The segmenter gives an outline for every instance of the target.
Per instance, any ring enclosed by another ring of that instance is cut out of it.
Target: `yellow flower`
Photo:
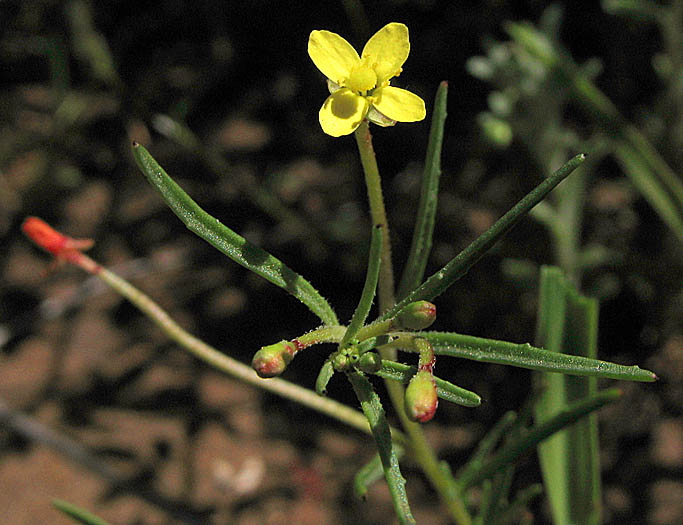
[[[406,90],[390,86],[390,79],[399,75],[410,51],[408,28],[402,23],[390,23],[378,31],[366,44],[360,57],[352,46],[341,36],[325,30],[311,31],[308,44],[308,52],[315,65],[327,78],[331,95],[327,98],[319,112],[319,121],[324,132],[335,137],[352,134],[366,117],[373,122],[383,126],[393,125],[397,122],[413,122],[423,120],[426,114],[424,101],[418,96]]]

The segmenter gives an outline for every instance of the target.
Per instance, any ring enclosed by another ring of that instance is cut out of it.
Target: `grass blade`
[[[583,153],[576,156],[546,179],[520,201],[487,230],[441,269],[429,278],[381,316],[380,320],[385,320],[395,316],[410,303],[420,300],[430,301],[442,293],[461,277],[506,233],[527,213],[575,169],[582,164],[586,157]]]
[[[133,143],[133,152],[136,162],[149,181],[158,191],[171,209],[185,224],[189,229],[239,264],[287,291],[303,303],[327,325],[339,325],[337,317],[329,304],[306,279],[292,270],[276,258],[236,233],[206,212],[196,203],[176,184],[143,146]]]
[[[75,505],[60,499],[52,499],[52,505],[64,514],[76,522],[86,525],[108,525],[108,522]]]
[[[580,356],[562,354],[531,346],[529,343],[520,344],[446,332],[420,332],[420,336],[430,341],[433,346],[435,354],[468,359],[476,361],[507,365],[548,372],[557,372],[565,374],[644,382],[653,382],[658,378],[653,372],[634,366],[627,366]]]
[[[379,274],[382,251],[382,245],[383,237],[381,227],[377,226],[372,228],[371,243],[366,278],[359,302],[346,331],[338,347],[343,348],[348,345],[358,332],[363,325],[370,311],[376,291]]]
[[[525,453],[534,448],[542,441],[556,432],[577,421],[584,416],[619,398],[622,392],[617,389],[611,389],[600,392],[590,398],[571,405],[565,410],[557,414],[542,424],[536,425],[520,438],[504,445],[496,453],[491,459],[487,461],[477,470],[468,470],[456,478],[460,490],[465,490],[489,478]]]
[[[597,525],[600,521],[601,496],[597,418],[592,414],[558,433],[539,445],[538,452],[545,485],[555,523],[581,523]],[[543,267],[541,271],[539,317],[537,332],[537,342],[552,351],[595,358],[597,352],[598,308],[597,301],[580,295],[564,276],[563,271],[555,267]],[[588,398],[597,392],[597,378],[567,377],[554,374],[538,374],[536,381],[539,392],[535,399],[535,417],[540,424],[566,408],[572,402]]]
[[[391,439],[390,429],[380,400],[367,378],[362,374],[355,372],[348,372],[347,376],[352,384],[354,391],[361,404],[362,409],[368,421],[377,445],[378,451],[397,517],[402,524],[414,524],[415,520],[412,515],[405,490],[405,480],[401,474],[396,451]]]
[[[439,181],[441,173],[441,156],[443,144],[444,127],[447,114],[446,110],[448,89],[448,82],[440,82],[436,95],[422,181],[420,200],[410,250],[398,290],[397,298],[402,298],[422,282],[425,269],[432,245],[432,237],[437,209],[439,185]]]

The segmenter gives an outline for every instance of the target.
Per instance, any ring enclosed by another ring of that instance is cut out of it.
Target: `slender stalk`
[[[472,520],[463,502],[458,489],[442,468],[420,425],[409,420],[404,408],[404,387],[396,381],[384,380],[393,406],[401,422],[401,426],[408,435],[409,447],[415,459],[435,489],[454,520],[460,525],[470,525]],[[383,231],[382,259],[379,277],[379,312],[385,312],[395,304],[393,270],[391,258],[391,247],[388,224],[381,185],[381,181],[368,123],[364,121],[355,132],[355,136],[364,172],[373,225],[379,225]],[[395,360],[396,350],[379,351],[383,359]]]
[[[391,260],[391,249],[389,229],[384,203],[380,177],[368,122],[363,120],[355,134],[365,178],[373,226],[380,227],[382,231],[382,256],[378,287],[379,305],[382,312],[391,307],[395,303],[394,294],[394,285],[393,266]]]
[[[252,368],[227,356],[184,330],[157,304],[149,297],[125,280],[100,265],[81,251],[93,246],[93,241],[88,239],[75,239],[62,234],[37,217],[27,217],[22,225],[22,230],[34,243],[55,257],[57,261],[70,263],[99,278],[132,303],[146,315],[169,337],[196,357],[235,378],[247,383],[295,401],[312,409],[323,413],[365,433],[371,434],[366,418],[359,412],[333,400],[319,396],[314,392],[280,379],[260,379]],[[319,328],[317,336],[340,340],[346,328],[337,326]],[[403,443],[406,439],[400,432],[392,430],[392,436]]]
[[[319,396],[314,392],[278,378],[266,379],[259,378],[252,368],[226,355],[192,335],[179,326],[161,307],[145,294],[120,277],[104,268],[95,274],[112,288],[130,301],[148,317],[169,337],[196,357],[217,369],[241,381],[297,402],[307,407],[325,414],[365,433],[370,433],[367,421],[361,413],[331,399]]]

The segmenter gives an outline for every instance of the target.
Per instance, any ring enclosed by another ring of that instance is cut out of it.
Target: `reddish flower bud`
[[[87,250],[93,246],[93,241],[89,239],[75,239],[58,232],[41,219],[34,217],[27,217],[22,225],[22,230],[34,243],[54,256],[57,261],[67,261],[78,266],[91,273],[95,273],[101,269],[94,261],[81,253],[81,250]]]
[[[427,328],[432,325],[436,318],[436,309],[435,305],[427,301],[421,300],[409,304],[396,318],[396,322],[400,328],[414,330],[421,330]]]
[[[71,253],[76,251],[88,249],[93,246],[93,241],[89,239],[75,239],[62,234],[54,229],[41,219],[34,217],[27,217],[22,225],[22,229],[27,236],[36,244],[56,257],[63,257],[68,258]]]
[[[283,341],[261,348],[254,356],[252,360],[252,367],[261,378],[269,378],[281,375],[293,358],[296,351],[295,347],[291,342]]]
[[[419,371],[411,380],[406,390],[404,407],[407,415],[413,421],[424,423],[432,419],[437,409],[438,400],[435,381],[432,374],[427,371]]]

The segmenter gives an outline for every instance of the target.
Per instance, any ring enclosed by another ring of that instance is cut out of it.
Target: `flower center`
[[[347,78],[346,86],[355,92],[365,92],[375,87],[377,83],[377,76],[374,70],[365,66],[360,66],[352,70],[348,79]]]

